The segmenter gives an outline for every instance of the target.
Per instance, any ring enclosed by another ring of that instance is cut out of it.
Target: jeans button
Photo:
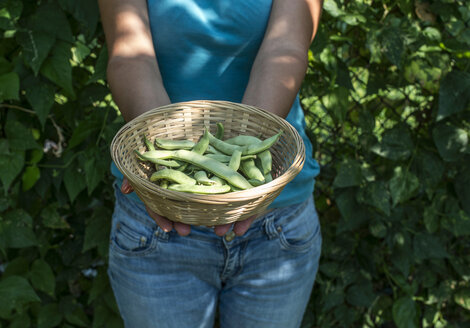
[[[228,242],[232,241],[235,237],[235,233],[232,231],[231,231],[225,234],[225,240]]]

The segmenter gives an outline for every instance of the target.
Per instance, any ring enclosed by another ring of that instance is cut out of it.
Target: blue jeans
[[[128,198],[117,190],[111,235],[108,273],[121,315],[127,328],[213,328],[217,306],[218,308],[221,328],[241,327],[246,328],[280,328],[299,327],[315,280],[321,249],[321,236],[319,223],[312,197],[299,205],[274,210],[256,220],[245,234],[239,237],[227,232],[225,237],[216,236],[212,228],[193,226],[189,236],[181,237],[174,230],[166,234],[148,215],[143,205]]]

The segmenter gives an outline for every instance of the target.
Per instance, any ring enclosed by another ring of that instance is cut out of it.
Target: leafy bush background
[[[320,31],[311,49],[309,70],[302,91],[302,102],[306,111],[309,130],[322,171],[317,181],[315,194],[324,236],[323,255],[316,285],[303,323],[303,327],[470,327],[470,147],[468,141],[470,129],[470,2],[461,0],[406,1],[326,0]],[[95,0],[70,0],[36,1],[0,0],[0,181],[0,327],[122,327],[106,274],[108,234],[113,204],[112,179],[108,171],[110,140],[122,123],[105,83],[106,51]]]

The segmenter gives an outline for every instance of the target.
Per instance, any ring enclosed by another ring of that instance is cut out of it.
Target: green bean
[[[264,182],[256,179],[249,179],[248,182],[254,186],[257,187],[255,186],[259,186],[263,184],[264,184]]]
[[[215,137],[220,140],[224,139],[223,138],[224,132],[224,127],[222,123],[220,122],[218,122],[217,125],[217,129]]]
[[[270,174],[272,173],[268,173],[264,175],[265,179],[265,183],[268,183],[272,181],[273,179],[272,175]]]
[[[156,150],[155,149],[155,147],[153,143],[144,135],[144,142],[146,146],[148,151]]]
[[[236,171],[239,169],[241,158],[241,151],[239,150],[235,150],[232,155],[229,162],[228,166],[234,170]]]
[[[235,145],[232,145],[223,141],[218,139],[214,136],[208,131],[209,139],[210,144],[216,148],[218,150],[223,153],[231,156],[234,150],[239,149],[240,149],[240,147]]]
[[[250,179],[255,179],[264,182],[265,180],[264,176],[261,172],[255,165],[254,160],[250,159],[251,160],[246,160],[241,162],[240,167],[241,171]]]
[[[207,154],[203,156],[205,156],[216,160],[222,163],[229,163],[231,159],[231,156],[229,156],[222,154]],[[241,160],[253,159],[257,158],[257,155],[248,155],[244,156],[241,156]]]
[[[209,138],[207,129],[206,128],[203,135],[200,139],[194,146],[192,149],[192,151],[197,153],[201,155],[205,153],[209,145]]]
[[[227,181],[237,187],[241,189],[248,189],[252,187],[248,182],[242,175],[223,164],[217,161],[206,156],[201,155],[185,150],[178,150],[173,152],[170,158],[182,160],[193,164],[202,168],[207,171],[211,172],[215,175]]]
[[[168,180],[164,179],[161,179],[159,184],[160,186],[161,187],[165,189],[169,189],[168,188],[169,183]]]
[[[144,159],[152,162],[156,159],[173,159],[188,162],[197,166],[216,175],[241,189],[248,189],[252,187],[243,176],[222,163],[208,157],[186,150],[177,150],[173,151],[163,150],[158,150],[154,151],[150,151],[139,155]]]
[[[225,142],[235,145],[241,146],[245,146],[254,145],[263,141],[258,138],[253,136],[245,135],[240,135],[235,137],[225,140]],[[267,149],[257,154],[260,161],[261,166],[263,174],[266,174],[272,170],[272,156],[268,148]]]
[[[161,139],[157,138],[156,140],[155,138],[155,144],[160,148],[168,150],[189,149],[193,148],[195,145],[194,141],[188,140],[181,140]]]
[[[198,183],[205,185],[214,185],[217,183],[213,180],[209,179],[206,172],[202,170],[201,171],[197,171],[194,173],[194,177]]]
[[[271,153],[269,149],[267,149],[257,154],[260,164],[260,165],[262,169],[262,173],[265,174],[269,173],[272,169],[272,157]]]
[[[211,180],[215,182],[215,186],[225,185],[227,184],[225,180],[222,179],[217,176],[213,176],[212,178],[211,176]]]
[[[170,159],[174,151],[166,150],[160,150],[148,151],[142,154],[135,150],[134,152],[136,153],[137,157],[143,160],[146,160],[154,163],[154,160],[159,159]]]
[[[206,151],[207,153],[216,154],[224,154],[216,149],[216,148],[209,144],[209,145]]]
[[[239,135],[232,138],[225,140],[224,141],[230,144],[241,146],[244,146],[257,143],[260,142],[262,142],[262,140],[256,137],[248,135]]]
[[[282,133],[282,130],[275,135],[262,141],[262,142],[245,146],[243,148],[242,154],[244,155],[257,154],[261,152],[270,148],[278,140]]]
[[[226,185],[222,185],[218,186],[214,185],[213,186],[199,185],[176,184],[173,184],[168,187],[169,191],[170,190],[185,192],[204,194],[214,194],[225,193],[230,191],[230,186]]]
[[[164,169],[153,173],[150,178],[150,181],[154,182],[163,179],[182,184],[190,184],[194,185],[196,184],[196,180],[179,171],[170,169]]]

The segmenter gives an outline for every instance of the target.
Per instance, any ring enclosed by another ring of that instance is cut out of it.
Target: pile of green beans
[[[272,181],[272,156],[269,148],[276,143],[281,135],[282,131],[269,138],[262,140],[254,136],[240,135],[223,141],[224,129],[223,123],[217,123],[217,132],[215,136],[206,128],[203,134],[196,143],[190,140],[174,140],[157,138],[153,141],[149,140],[144,136],[143,140],[148,150],[144,153],[134,150],[138,160],[154,163],[156,171],[149,177],[151,181],[166,189],[185,192],[203,194],[216,194],[249,189],[263,184]]]

